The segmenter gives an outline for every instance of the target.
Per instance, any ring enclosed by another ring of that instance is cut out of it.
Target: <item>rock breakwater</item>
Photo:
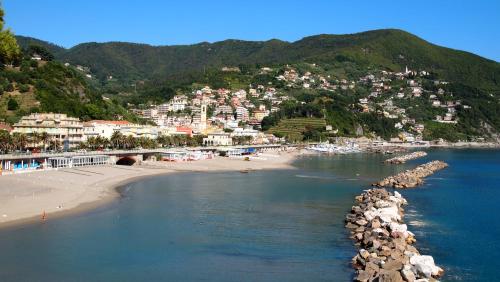
[[[384,161],[385,163],[394,164],[399,164],[406,163],[407,161],[423,157],[427,156],[427,153],[423,151],[417,151],[412,153],[396,157],[388,159]]]
[[[373,183],[372,186],[381,187],[404,188],[411,188],[422,184],[424,178],[432,174],[437,171],[445,168],[449,165],[444,162],[440,161],[432,161],[425,164],[418,166],[414,169],[405,171],[393,176],[390,176],[376,183]]]
[[[346,227],[350,230],[352,239],[356,241],[359,250],[352,260],[352,265],[357,271],[355,281],[433,281],[443,274],[443,269],[435,265],[432,256],[423,255],[412,245],[416,241],[414,234],[407,229],[407,225],[403,223],[404,211],[403,206],[408,203],[397,191],[390,193],[385,189],[373,188],[356,197],[356,204],[346,216]]]

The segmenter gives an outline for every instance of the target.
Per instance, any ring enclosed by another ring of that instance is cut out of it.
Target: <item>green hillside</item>
[[[473,54],[434,45],[402,30],[388,29],[344,35],[320,35],[308,37],[292,43],[276,40],[271,40],[263,42],[235,40],[179,46],[154,46],[121,42],[79,44],[63,52],[49,43],[42,43],[49,46],[59,60],[90,67],[92,72],[103,80],[109,75],[125,81],[140,79],[157,79],[184,72],[204,70],[204,68],[250,64],[285,64],[305,61],[314,63],[351,62],[362,66],[383,68],[394,71],[401,71],[406,66],[416,69],[423,69],[437,73],[444,79],[483,89],[497,93],[500,88],[500,64]],[[21,46],[30,40],[22,38]]]
[[[63,47],[45,41],[30,37],[22,36],[17,35],[19,36],[15,36],[18,43],[20,47],[24,49],[28,49],[30,47],[28,46],[36,45],[44,47],[46,49],[55,56],[58,57],[65,53],[67,50]]]

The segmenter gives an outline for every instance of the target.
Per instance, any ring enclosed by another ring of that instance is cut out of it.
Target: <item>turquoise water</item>
[[[418,160],[404,166],[381,165],[382,155],[359,154],[333,157],[320,156],[302,157],[295,164],[297,170],[252,172],[246,175],[238,172],[218,173],[188,173],[154,177],[129,184],[122,188],[123,197],[111,204],[86,213],[21,227],[0,230],[0,281],[147,281],[151,280],[192,281],[352,281],[352,271],[349,262],[355,250],[343,225],[343,218],[353,203],[353,198],[374,181],[426,160]],[[500,251],[496,243],[500,228],[495,206],[499,191],[500,151],[435,150],[430,152],[428,159],[442,159],[450,163],[450,168],[433,175],[422,188],[402,192],[410,202],[407,219],[417,236],[419,248],[435,257],[436,261],[448,271],[444,280],[490,281],[495,279],[495,271],[500,265],[494,258]]]

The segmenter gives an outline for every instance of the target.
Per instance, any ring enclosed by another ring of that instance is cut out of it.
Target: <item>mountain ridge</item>
[[[361,65],[374,66],[391,70],[402,70],[407,65],[416,69],[425,69],[436,72],[446,79],[495,92],[500,90],[500,63],[469,52],[443,47],[429,42],[415,35],[399,29],[381,29],[357,33],[337,35],[327,34],[312,35],[293,42],[274,39],[263,41],[251,41],[232,39],[210,43],[204,42],[188,45],[162,45],[156,46],[142,43],[114,42],[99,43],[95,42],[82,43],[67,49],[51,43],[27,37],[17,37],[21,46],[26,47],[30,42],[42,45],[54,53],[57,60],[88,66],[101,82],[111,76],[123,81],[130,81],[146,79],[156,79],[185,72],[201,70],[205,68],[213,68],[251,64],[285,64],[303,61],[308,62],[327,62],[341,60],[351,61]]]

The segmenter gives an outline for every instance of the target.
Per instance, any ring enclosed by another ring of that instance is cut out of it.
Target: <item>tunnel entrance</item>
[[[134,158],[130,157],[124,157],[120,159],[116,162],[116,165],[118,165],[131,166],[135,164],[136,160]]]

